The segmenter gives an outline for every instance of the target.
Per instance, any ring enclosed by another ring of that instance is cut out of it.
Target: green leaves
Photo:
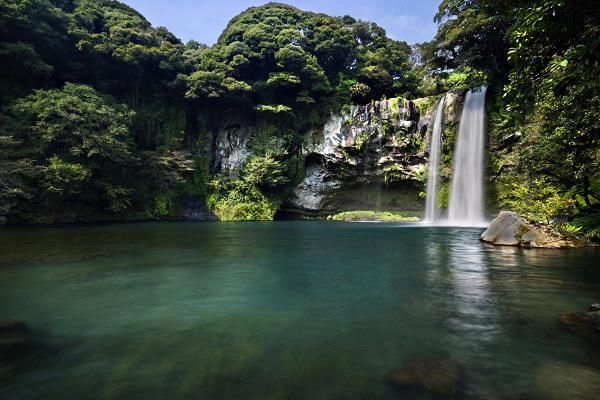
[[[83,165],[78,163],[70,163],[63,160],[57,156],[53,156],[48,160],[49,163],[45,173],[45,188],[49,193],[64,196],[70,196],[81,193],[85,183],[89,180],[92,175],[91,171]]]
[[[225,72],[215,71],[196,71],[187,79],[188,85],[188,90],[186,93],[186,98],[191,99],[210,99],[218,98],[222,96],[235,96],[246,93],[251,92],[253,88],[245,82],[237,80],[235,78],[226,76]]]
[[[274,188],[285,184],[288,180],[285,174],[285,166],[281,161],[276,159],[270,151],[267,151],[264,155],[258,156],[253,156],[249,158],[244,167],[242,177],[245,181],[259,188]]]
[[[512,183],[509,190],[505,192],[501,201],[504,206],[534,221],[542,221],[546,223],[551,223],[552,219],[562,214],[569,214],[573,212],[575,204],[569,193],[565,193],[556,187],[550,182],[542,178],[532,179],[525,183]]]
[[[96,157],[108,158],[112,160],[127,159],[130,155],[130,137],[128,125],[133,114],[121,105],[109,104],[106,99],[102,98],[89,86],[66,83],[62,90],[37,91],[33,94],[17,102],[9,113],[16,123],[33,121],[33,125],[29,126],[25,125],[18,126],[14,133],[18,139],[35,141],[39,139],[46,143],[45,146],[60,146],[73,156],[89,158]]]
[[[284,105],[278,104],[280,105],[266,105],[260,104],[256,106],[257,111],[267,113],[279,114],[280,113],[288,113],[292,111],[292,108]]]
[[[89,86],[66,83],[62,89],[39,90],[8,107],[0,123],[0,131],[9,133],[7,143],[12,143],[13,151],[7,156],[27,157],[32,168],[36,167],[41,176],[41,183],[34,189],[40,198],[48,198],[57,206],[76,196],[80,198],[94,196],[100,205],[105,198],[107,209],[114,211],[123,210],[127,202],[122,199],[132,190],[119,185],[121,177],[113,172],[134,161],[131,152],[131,137],[129,125],[132,114],[125,106],[115,104],[113,100],[101,96]],[[24,187],[31,174],[23,173],[11,174],[12,187]]]
[[[236,17],[230,22],[214,47],[200,54],[195,71],[189,76],[187,98],[200,100],[224,96],[213,80],[206,79],[205,73],[220,74],[219,79],[232,78],[253,87],[252,96],[244,99],[255,104],[269,104],[278,103],[291,108],[296,118],[310,107],[317,109],[318,104],[331,104],[332,100],[342,103],[350,101],[349,88],[337,92],[343,95],[338,99],[332,99],[332,87],[338,85],[340,76],[344,75],[369,87],[361,103],[385,96],[391,97],[401,91],[411,90],[414,79],[410,76],[411,66],[408,58],[412,51],[406,43],[394,41],[386,37],[385,31],[375,24],[346,18],[334,18],[302,11],[284,4],[270,3],[263,6],[251,8]]]

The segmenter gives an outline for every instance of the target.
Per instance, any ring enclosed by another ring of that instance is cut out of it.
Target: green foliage
[[[285,72],[277,72],[275,73],[271,73],[267,81],[267,85],[271,86],[288,87],[292,87],[301,84],[301,79],[297,76],[291,73]]]
[[[105,195],[108,201],[107,209],[113,213],[120,213],[125,211],[131,207],[131,196],[134,190],[129,189],[119,186],[107,185],[105,189]]]
[[[152,152],[134,154],[135,149],[131,129],[132,112],[125,106],[117,103],[110,97],[102,96],[89,86],[66,83],[62,89],[40,90],[13,103],[5,111],[0,119],[0,132],[4,132],[0,145],[0,180],[5,190],[0,198],[0,209],[4,215],[11,215],[17,220],[28,214],[27,220],[38,220],[35,214],[49,214],[68,212],[72,202],[81,204],[80,208],[91,220],[105,214],[120,214],[142,208],[152,201],[154,191],[167,192],[171,197],[187,188],[188,176],[197,170],[190,155],[183,152],[168,152],[160,156]]]
[[[221,221],[245,221],[272,220],[278,208],[278,202],[269,199],[259,191],[259,189],[245,180],[233,180],[224,176],[215,178],[210,184],[211,193],[207,201],[209,207]]]
[[[40,90],[18,101],[6,110],[3,127],[17,140],[21,141],[31,152],[37,151],[48,154],[58,151],[67,153],[73,157],[100,160],[125,160],[131,157],[131,140],[128,124],[133,114],[125,106],[114,103],[111,99],[101,97],[95,90],[88,86],[67,83],[62,90]]]
[[[499,201],[533,218],[549,220],[556,214],[575,212],[574,205],[581,209],[592,208],[600,203],[600,122],[600,88],[597,77],[600,72],[600,34],[600,15],[597,2],[550,0],[538,0],[498,2],[487,0],[443,0],[435,17],[440,27],[434,41],[418,45],[425,78],[419,91],[428,92],[470,88],[491,81],[492,105],[492,124],[499,151],[491,153],[498,180]],[[452,150],[454,139],[447,127],[444,137],[444,164],[448,163],[447,155]],[[502,183],[508,181],[522,182],[514,186]],[[580,203],[573,202],[570,197],[582,199]]]
[[[424,183],[426,183],[428,175],[428,170],[425,166],[425,168],[421,168],[416,171],[415,173],[415,177],[417,181]]]
[[[249,158],[244,166],[242,176],[244,181],[258,188],[265,189],[272,189],[287,183],[287,178],[285,175],[285,167],[282,162],[276,159],[270,150],[263,155],[259,156],[256,155]]]
[[[171,215],[172,201],[170,193],[158,193],[154,198],[153,216],[156,218],[162,218],[167,217]]]
[[[388,105],[390,109],[390,114],[391,118],[396,119],[400,118],[399,117],[399,104],[401,100],[403,104],[405,100],[406,99],[397,97],[393,97],[388,100]]]
[[[359,82],[355,82],[350,88],[350,97],[353,102],[360,104],[365,104],[370,101],[372,97],[371,92],[371,88],[367,84]]]
[[[287,113],[292,111],[293,110],[289,107],[284,105],[263,105],[261,104],[256,107],[258,111],[276,114],[283,113]]]
[[[587,238],[596,242],[600,242],[600,213],[596,212],[592,213],[583,213],[576,216],[570,224],[575,227],[578,228],[577,233],[581,233]]]
[[[242,170],[241,179],[236,179],[226,176],[220,176],[212,180],[210,184],[210,193],[207,203],[220,220],[227,221],[272,220],[279,206],[279,202],[273,192],[284,185],[289,180],[286,174],[286,166],[269,148],[262,153],[256,153],[248,158]],[[254,147],[255,151],[262,149],[261,144],[257,142]]]
[[[534,221],[543,221],[548,224],[556,217],[573,213],[575,204],[571,195],[567,193],[563,193],[546,181],[542,179],[534,179],[524,183],[509,183],[509,190],[505,190],[501,198],[501,205],[510,209]]]
[[[328,216],[327,220],[352,222],[361,221],[393,222],[418,222],[420,219],[417,212],[391,212],[385,211],[381,212],[371,211],[347,211],[337,214]]]
[[[68,196],[78,194],[83,190],[85,184],[90,178],[92,174],[90,170],[81,164],[75,163],[69,163],[62,160],[58,156],[53,156],[48,160],[49,164],[45,173],[45,187],[48,193],[55,194],[62,196]]]
[[[484,85],[488,79],[486,73],[481,71],[475,70],[470,67],[463,67],[450,73],[445,77],[442,76],[441,85],[444,91],[457,90],[463,90]]]
[[[357,133],[354,146],[357,151],[360,151],[363,147],[364,145],[368,143],[369,138],[368,137],[368,133],[365,131],[361,131]]]
[[[305,12],[284,4],[270,3],[263,6],[251,8],[232,19],[214,47],[197,55],[196,66],[197,70],[189,76],[187,97],[202,101],[211,97],[220,97],[224,94],[222,82],[229,78],[246,84],[254,89],[254,97],[265,105],[276,99],[295,113],[302,112],[304,104],[321,103],[331,103],[334,86],[339,104],[345,104],[353,97],[364,102],[408,88],[407,78],[411,69],[409,58],[412,49],[405,43],[394,41],[386,37],[385,31],[375,24]]]
[[[600,69],[598,29],[600,18],[597,4],[593,2],[566,2],[558,0],[533,0],[525,2],[508,2],[497,9],[498,30],[505,29],[504,45],[509,63],[503,73],[494,75],[496,87],[492,87],[492,124],[496,149],[500,150],[492,153],[491,163],[497,176],[497,187],[502,205],[509,196],[518,197],[523,195],[522,190],[512,193],[514,189],[503,182],[520,181],[524,187],[537,187],[542,181],[556,197],[548,193],[550,210],[544,210],[537,218],[547,220],[552,217],[552,208],[559,208],[560,198],[576,198],[564,213],[586,212],[600,204],[600,122],[600,86],[597,79]],[[491,9],[487,1],[480,1],[456,12],[468,13],[469,7],[481,4],[484,11]],[[525,211],[533,215],[533,210]]]
[[[103,199],[107,200],[106,208],[113,211],[123,207],[123,203],[115,205],[117,191],[104,193],[106,187],[120,187],[120,178],[110,174],[119,170],[121,165],[133,162],[131,151],[131,138],[128,125],[132,114],[127,108],[101,96],[91,88],[83,85],[66,84],[62,90],[40,90],[17,101],[7,108],[0,121],[0,131],[5,132],[7,140],[12,146],[10,153],[6,155],[8,159],[14,159],[13,163],[28,165],[23,171],[14,172],[9,180],[17,188],[25,188],[31,179],[40,179],[40,185],[27,190],[28,196],[49,197],[53,208],[59,208],[61,204],[75,196],[79,198],[95,198],[101,206]]]
[[[19,203],[31,200],[35,194],[35,188],[30,182],[35,182],[39,179],[44,168],[40,166],[35,165],[31,159],[24,158],[20,158],[18,151],[21,143],[10,136],[0,136],[0,215],[9,215]]]
[[[196,71],[190,75],[187,80],[188,84],[188,90],[185,96],[189,99],[195,99],[200,98],[211,99],[223,97],[230,101],[236,96],[243,95],[252,91],[252,87],[246,83],[238,80],[232,77],[227,77],[224,72],[208,71]]]
[[[561,233],[565,236],[570,238],[575,237],[581,233],[582,229],[582,227],[568,222],[564,222],[557,225],[557,227],[560,233]]]
[[[400,182],[407,179],[407,173],[399,164],[395,164],[385,171],[384,176],[384,181],[386,185],[395,182]]]
[[[504,77],[508,70],[507,52],[508,48],[505,38],[511,23],[511,6],[517,3],[512,1],[501,2],[492,0],[442,0],[434,19],[439,25],[439,29],[433,41],[420,45],[421,57],[423,62],[433,71],[455,70],[461,68],[471,68],[476,71],[480,71],[493,77]],[[460,79],[458,75],[453,80]]]
[[[252,202],[262,202],[261,196],[283,190],[284,184],[295,177],[291,166],[302,163],[302,146],[305,133],[321,125],[333,108],[352,101],[352,87],[361,89],[353,97],[363,102],[410,91],[414,84],[408,44],[389,39],[383,29],[372,23],[305,12],[286,5],[273,3],[248,9],[230,22],[214,47],[208,47],[192,41],[185,45],[164,27],[153,27],[141,14],[119,1],[103,0],[0,0],[0,105],[5,106],[0,122],[0,214],[23,220],[60,219],[60,213],[72,210],[73,218],[96,219],[107,215],[169,217],[180,211],[178,201],[189,195],[201,197],[208,193],[210,154],[205,154],[205,133],[223,124],[224,115],[235,115],[270,132],[268,140],[251,138],[253,155],[242,172],[243,189],[233,190]],[[268,200],[262,210],[271,210],[277,202]],[[268,212],[237,212],[267,217]]]
[[[31,90],[49,82],[53,72],[60,72],[64,67],[55,68],[55,64],[61,63],[70,43],[67,33],[69,18],[65,12],[48,0],[1,0],[0,5],[0,104],[6,104],[10,101],[27,93]]]
[[[439,99],[439,97],[437,96],[429,96],[427,97],[420,98],[413,100],[413,101],[416,107],[420,110],[421,114],[424,114],[432,110],[434,106]]]

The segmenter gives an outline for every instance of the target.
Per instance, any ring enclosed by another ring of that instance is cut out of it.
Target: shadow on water
[[[419,365],[419,359],[448,359],[462,367],[458,391],[441,398],[515,398],[530,392],[536,368],[555,362],[590,365],[590,345],[557,325],[558,316],[596,301],[600,288],[597,251],[547,252],[488,247],[477,240],[482,229],[385,224],[359,224],[312,222],[282,222],[274,223],[212,224],[164,223],[79,227],[0,229],[0,318],[22,320],[60,345],[60,351],[39,358],[17,372],[3,375],[0,361],[0,398],[5,399],[61,398],[122,399],[197,398],[226,399],[437,398],[433,393],[390,385],[387,374],[398,367]]]

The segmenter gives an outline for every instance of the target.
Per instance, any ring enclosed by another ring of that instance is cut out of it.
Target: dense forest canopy
[[[271,218],[288,186],[299,177],[304,133],[321,125],[329,115],[352,103],[363,104],[384,98],[438,96],[449,90],[488,85],[493,147],[490,163],[495,205],[513,208],[537,218],[535,205],[552,203],[547,214],[582,215],[597,208],[600,198],[600,79],[600,4],[583,0],[443,0],[435,17],[439,29],[433,41],[412,46],[389,38],[379,25],[347,16],[333,17],[275,3],[249,9],[232,19],[213,47],[193,41],[184,44],[164,27],[153,27],[140,13],[115,0],[0,0],[0,214],[15,222],[48,222],[71,219],[90,220],[181,216],[190,199],[205,203],[221,216],[250,219]],[[266,133],[252,143],[252,153],[238,175],[230,176],[210,165],[210,139],[206,134],[227,112],[243,115],[250,123],[261,125]]]

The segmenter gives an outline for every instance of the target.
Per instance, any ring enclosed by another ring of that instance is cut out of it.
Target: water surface
[[[465,368],[457,398],[517,398],[530,392],[536,367],[556,362],[600,367],[592,345],[557,324],[560,313],[579,310],[600,299],[600,273],[597,250],[522,250],[487,246],[477,241],[482,229],[398,225],[309,222],[281,222],[273,223],[162,223],[32,228],[8,228],[0,230],[0,319],[24,320],[34,331],[36,339],[52,349],[16,373],[0,375],[0,399],[383,399],[410,398],[387,382],[388,371],[423,357],[441,357],[453,359]]]

